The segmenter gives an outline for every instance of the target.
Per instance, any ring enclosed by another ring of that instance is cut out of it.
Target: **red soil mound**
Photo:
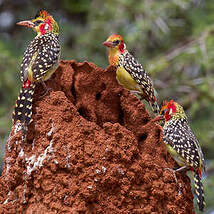
[[[49,214],[60,213],[108,213],[151,213],[155,214],[166,213],[189,214],[193,213],[193,196],[191,192],[190,179],[183,173],[178,173],[178,180],[182,187],[182,194],[178,195],[178,188],[171,173],[163,168],[168,167],[174,167],[175,163],[167,152],[161,138],[161,127],[152,121],[143,104],[132,94],[118,85],[115,79],[115,72],[113,67],[108,67],[105,71],[91,63],[77,63],[73,61],[61,61],[60,66],[47,85],[53,90],[41,99],[42,89],[38,85],[34,101],[34,122],[30,125],[26,143],[21,142],[21,135],[18,131],[19,127],[13,127],[6,146],[5,163],[3,174],[0,179],[0,213],[41,213]]]

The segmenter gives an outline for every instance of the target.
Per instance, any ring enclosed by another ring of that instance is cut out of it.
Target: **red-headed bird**
[[[159,108],[155,94],[155,92],[152,81],[148,74],[146,72],[142,65],[136,61],[136,59],[130,54],[126,48],[126,46],[122,37],[122,36],[116,34],[112,34],[103,44],[108,48],[108,57],[110,65],[116,66],[117,68],[116,74],[116,78],[119,84],[123,86],[125,88],[136,93],[140,96],[140,99],[145,99],[150,105],[154,113],[159,113]]]
[[[163,139],[169,152],[180,167],[179,169],[173,170],[174,172],[179,171],[185,169],[192,170],[194,173],[195,190],[197,197],[197,203],[200,211],[204,211],[205,203],[204,196],[203,185],[201,181],[202,173],[205,169],[205,163],[202,151],[198,141],[191,129],[188,122],[187,117],[184,111],[182,106],[172,100],[168,102],[164,102],[161,108],[160,114],[163,115],[165,122],[163,128]]]
[[[21,125],[22,132],[24,139],[27,129],[28,125],[32,120],[32,106],[33,96],[35,88],[36,83],[40,82],[44,84],[44,81],[48,80],[55,71],[58,66],[58,63],[60,55],[59,32],[59,28],[57,22],[53,18],[48,12],[44,10],[39,10],[34,19],[25,21],[18,22],[17,24],[33,29],[37,34],[35,38],[31,41],[26,50],[21,64],[21,71],[20,69],[21,76],[21,80],[23,84],[19,94],[13,114],[13,120],[15,124]]]

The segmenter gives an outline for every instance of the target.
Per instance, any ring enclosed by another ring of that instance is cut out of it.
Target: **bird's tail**
[[[199,172],[197,171],[196,170],[194,177],[195,186],[195,190],[197,198],[197,203],[200,211],[203,211],[205,207],[206,203],[205,205],[204,193],[203,186],[201,179],[201,176]]]
[[[16,102],[16,103],[12,118],[13,118],[13,123],[15,124],[20,123],[22,127],[22,133],[24,133],[27,129],[28,124],[31,122],[32,122],[32,104],[35,87],[35,84],[31,83],[27,88],[24,84],[22,87],[20,91],[20,93]]]

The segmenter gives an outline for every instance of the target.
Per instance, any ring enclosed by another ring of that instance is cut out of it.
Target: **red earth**
[[[178,187],[171,172],[164,168],[168,167],[172,168],[177,165],[168,153],[162,140],[162,130],[158,123],[153,122],[143,103],[128,91],[122,88],[116,81],[114,67],[100,68],[92,63],[85,62],[81,63],[72,60],[70,61],[61,61],[59,67],[47,85],[51,90],[48,94],[41,98],[42,88],[39,84],[36,89],[34,100],[33,117],[34,121],[30,125],[26,142],[22,142],[19,127],[13,127],[9,138],[7,142],[4,160],[5,163],[3,173],[0,179],[0,214],[19,213],[59,214],[97,213],[118,214],[122,213],[175,214],[194,214],[193,201],[193,196],[191,191],[190,180],[185,174],[185,172],[177,173],[178,182],[182,185],[182,193],[179,195]]]

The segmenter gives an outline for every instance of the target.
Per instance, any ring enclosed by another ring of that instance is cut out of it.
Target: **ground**
[[[38,84],[34,98],[33,121],[30,125],[26,142],[22,142],[19,126],[13,126],[6,147],[4,171],[0,179],[0,213],[24,213],[28,214],[33,213],[47,214],[62,213],[70,213],[74,214],[83,213],[117,213],[188,214],[194,213],[193,206],[193,196],[191,191],[190,180],[184,173],[177,173],[178,181],[182,186],[182,190],[179,194],[179,189],[171,172],[164,168],[168,167],[173,168],[176,164],[169,155],[162,140],[162,130],[160,125],[152,121],[152,117],[147,111],[144,104],[128,91],[122,88],[115,79],[115,67],[110,67],[103,69],[87,62],[79,63],[73,61],[61,61],[59,67],[51,79],[47,82],[47,86],[51,89],[49,93],[42,97],[42,87]]]

